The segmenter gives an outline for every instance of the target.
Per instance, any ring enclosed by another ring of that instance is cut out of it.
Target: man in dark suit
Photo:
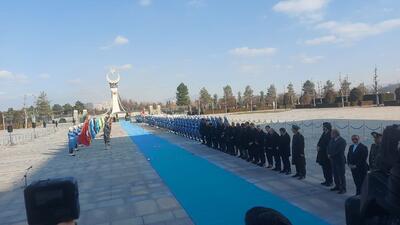
[[[285,173],[287,175],[291,174],[291,166],[289,156],[290,158],[290,142],[291,140],[289,134],[287,133],[285,128],[280,128],[279,131],[280,131],[279,146],[280,157],[281,157],[283,165],[283,170],[281,170],[281,173]]]
[[[239,123],[236,123],[235,132],[234,140],[235,144],[235,154],[236,156],[240,156],[241,152],[240,154],[241,146],[241,127]]]
[[[270,133],[270,126],[266,125],[268,126],[265,126],[266,134],[264,136],[264,145],[265,153],[267,157],[268,164],[267,168],[273,168],[273,154],[272,143],[273,145],[272,135]]]
[[[299,132],[300,128],[299,126],[293,124],[292,129],[293,134],[292,143],[292,164],[294,164],[296,168],[296,174],[291,177],[296,177],[300,180],[304,179],[306,175],[306,171],[305,164],[306,166],[304,148],[305,150],[304,136]]]
[[[359,139],[360,139],[358,135],[353,135],[352,137],[352,141],[353,143],[349,148],[347,156],[347,161],[348,165],[351,170],[354,182],[356,186],[356,195],[360,195],[361,193],[361,189],[363,181],[367,174],[368,168],[367,160],[368,154],[368,149],[365,145],[361,143]]]
[[[327,149],[328,157],[330,158],[333,171],[335,186],[336,187],[329,189],[332,191],[338,191],[339,194],[343,194],[346,193],[345,165],[346,163],[345,155],[346,141],[341,137],[339,132],[336,128],[331,131],[331,139]]]
[[[255,163],[256,157],[256,137],[257,129],[256,131],[255,124],[253,123],[251,123],[249,127],[248,134],[248,153],[249,157],[247,160],[247,161]]]
[[[226,143],[227,153],[233,155],[235,155],[235,125],[233,122],[232,124],[227,126],[226,137],[225,135]]]
[[[269,131],[271,135],[271,140],[272,152],[275,163],[275,166],[273,170],[276,171],[280,172],[281,170],[281,161],[279,149],[279,134],[272,128],[271,127]]]
[[[333,178],[332,169],[331,163],[327,153],[327,148],[331,139],[331,133],[332,127],[330,123],[324,121],[323,126],[323,132],[318,142],[317,147],[317,157],[316,162],[321,165],[322,168],[325,181],[320,184],[326,186],[331,186],[333,182]]]
[[[262,130],[260,126],[257,127],[258,132],[257,139],[257,157],[259,161],[258,166],[264,167],[265,165],[266,160],[265,155],[265,135],[266,135],[264,131]]]
[[[245,123],[242,123],[240,128],[239,137],[240,145],[239,143],[240,149],[240,158],[245,159],[247,159],[247,151],[246,147],[247,143],[247,128]]]
[[[213,138],[212,136],[213,126],[211,122],[212,121],[207,121],[205,129],[206,142],[207,146],[211,148],[212,146],[212,142]]]

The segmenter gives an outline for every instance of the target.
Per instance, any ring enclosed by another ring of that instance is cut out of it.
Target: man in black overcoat
[[[265,126],[266,133],[264,137],[264,145],[265,153],[267,157],[267,160],[268,164],[267,168],[273,168],[273,157],[272,140],[272,136],[269,131],[271,129],[269,125]]]
[[[323,126],[323,132],[318,142],[317,147],[317,157],[316,162],[321,165],[322,168],[325,181],[320,184],[328,187],[332,185],[333,181],[333,176],[331,162],[328,156],[327,150],[329,143],[331,139],[331,133],[332,127],[330,123],[328,122],[324,122],[322,126]]]
[[[291,174],[291,166],[290,159],[289,159],[291,155],[290,150],[290,142],[291,140],[289,134],[287,133],[285,128],[280,128],[279,131],[280,131],[279,146],[280,157],[281,157],[283,165],[283,170],[282,168],[281,173],[285,173],[287,175]]]
[[[260,126],[257,126],[257,141],[256,139],[257,144],[257,148],[256,152],[257,156],[257,165],[263,167],[265,164],[265,148],[264,150],[265,145],[264,140],[265,142],[265,133],[261,128]]]
[[[292,164],[294,164],[296,169],[296,174],[292,176],[294,177],[298,177],[299,181],[305,178],[306,174],[306,170],[305,165],[306,165],[304,149],[305,149],[304,136],[299,132],[300,128],[300,127],[296,125],[293,125],[292,128],[293,135],[292,142]]]
[[[345,166],[346,162],[345,155],[346,141],[341,137],[339,132],[336,128],[331,131],[331,139],[327,149],[328,157],[330,158],[333,171],[335,186],[336,187],[329,189],[332,191],[338,191],[339,194],[343,194],[346,193],[346,189]]]
[[[279,149],[279,136],[277,132],[272,128],[270,128],[269,133],[271,134],[270,139],[271,143],[270,143],[272,151],[272,154],[275,162],[275,166],[273,170],[276,171],[280,172],[281,170],[281,161]]]

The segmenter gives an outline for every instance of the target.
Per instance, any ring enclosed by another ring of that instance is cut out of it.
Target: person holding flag
[[[74,131],[73,127],[71,127],[69,128],[68,137],[68,141],[69,153],[71,156],[75,156],[74,151],[74,150],[76,146],[76,133]]]
[[[89,121],[87,118],[82,127],[82,129],[81,133],[79,137],[79,143],[86,146],[89,146],[91,142],[91,137],[89,129]]]
[[[89,118],[89,127],[90,135],[92,140],[95,139],[96,135],[95,126],[95,119],[90,117]]]

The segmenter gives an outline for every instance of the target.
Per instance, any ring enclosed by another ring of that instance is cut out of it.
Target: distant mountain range
[[[392,92],[392,93],[394,92],[396,88],[400,87],[400,83],[396,83],[398,84],[390,84],[383,87],[382,87],[381,91],[384,92]]]

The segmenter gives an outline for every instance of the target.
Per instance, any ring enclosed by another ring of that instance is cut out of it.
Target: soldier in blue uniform
[[[71,127],[69,128],[68,137],[68,143],[69,153],[71,156],[75,156],[74,151],[75,148],[77,144],[76,143],[76,134],[73,129],[73,127]]]

